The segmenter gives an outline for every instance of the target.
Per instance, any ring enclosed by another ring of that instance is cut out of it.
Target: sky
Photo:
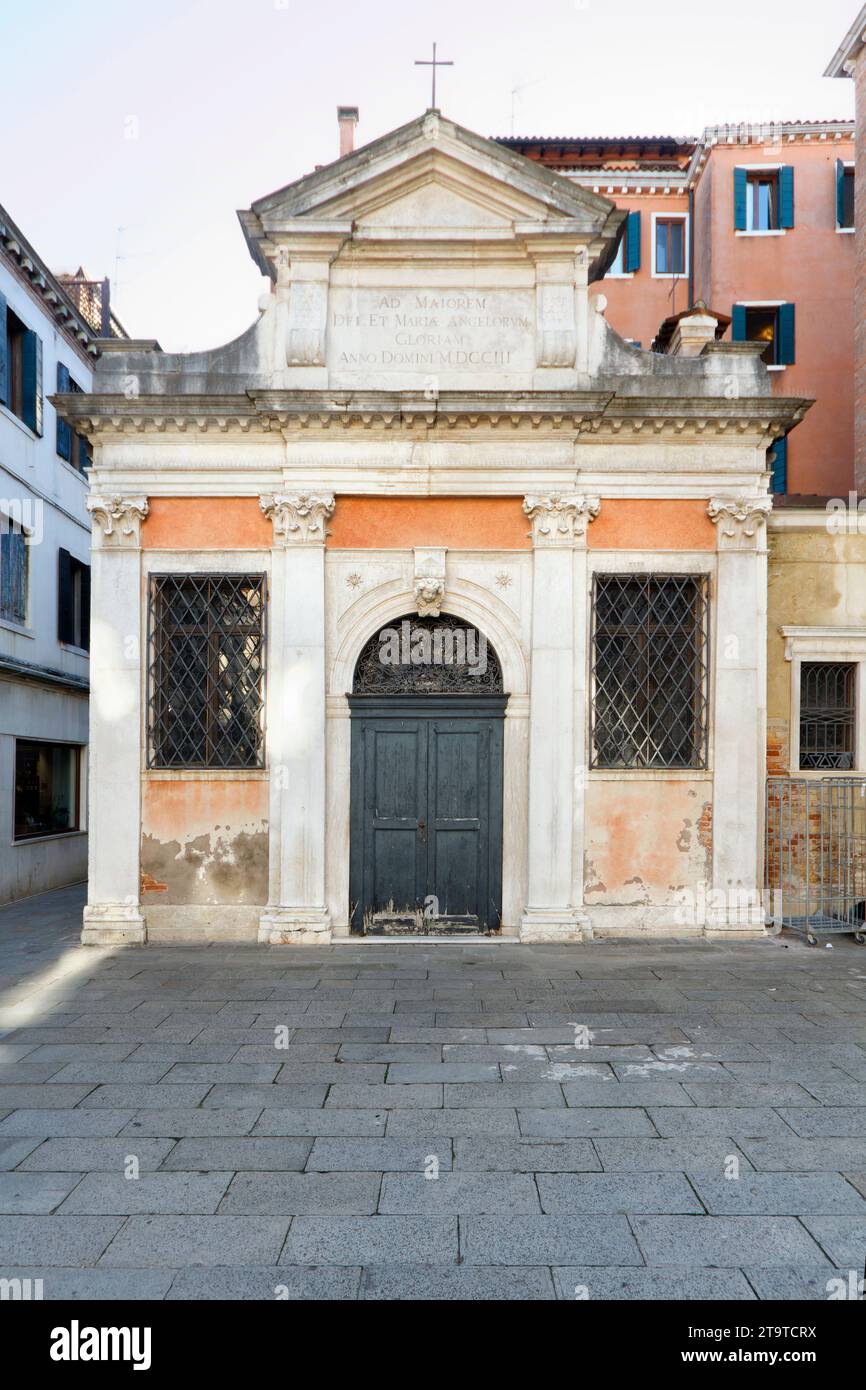
[[[820,76],[857,14],[858,0],[537,0],[447,0],[421,4],[400,0],[36,0],[21,6],[0,0],[0,41],[4,118],[0,139],[0,202],[54,272],[83,266],[93,278],[111,277],[114,306],[131,336],[157,338],[167,350],[187,351],[216,346],[237,336],[253,321],[264,285],[247,252],[235,211],[338,156],[337,104],[360,107],[359,145],[419,115],[430,103],[430,68],[415,68],[414,59],[429,58],[433,40],[455,66],[439,72],[438,105],[445,115],[483,134],[699,134],[705,125],[727,122],[852,117],[853,83]]]

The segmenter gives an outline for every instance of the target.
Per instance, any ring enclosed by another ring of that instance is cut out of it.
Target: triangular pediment
[[[381,241],[393,239],[435,242],[507,239],[535,232],[562,236],[586,248],[594,272],[599,273],[613,253],[623,216],[611,202],[528,159],[431,112],[339,160],[255,202],[240,218],[252,253],[265,273],[271,273],[280,243],[320,228]]]

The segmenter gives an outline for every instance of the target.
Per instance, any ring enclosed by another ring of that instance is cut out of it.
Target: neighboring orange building
[[[728,338],[767,340],[767,358],[778,395],[814,397],[817,403],[794,437],[776,447],[773,490],[802,495],[845,496],[854,485],[853,293],[854,289],[854,123],[842,121],[709,127],[699,139],[660,136],[613,138],[505,138],[499,142],[610,198],[630,214],[616,260],[593,292],[607,297],[607,318],[622,336],[649,350],[663,321],[699,300],[732,319]]]

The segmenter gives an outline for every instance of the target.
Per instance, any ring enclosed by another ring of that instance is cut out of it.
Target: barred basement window
[[[800,770],[832,770],[851,771],[854,766],[856,691],[856,665],[847,663],[805,663],[801,665],[800,725]]]
[[[595,575],[593,594],[593,691],[591,713],[591,766],[598,768],[706,769],[708,753],[708,597],[706,576],[666,575],[604,575]]]
[[[148,767],[159,768],[247,768],[264,766],[264,673],[266,584],[264,574],[151,575],[148,623]]]

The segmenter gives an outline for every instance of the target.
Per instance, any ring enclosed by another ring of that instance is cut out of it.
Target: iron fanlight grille
[[[595,575],[593,593],[593,676],[591,766],[601,768],[706,769],[708,756],[708,672],[709,666],[708,587],[706,576],[645,574],[613,575]]]
[[[454,615],[443,613],[436,617],[422,617],[410,614],[385,626],[371,636],[360,653],[354,673],[353,694],[377,695],[428,695],[432,694],[489,695],[503,693],[503,674],[497,654],[480,631]]]
[[[856,667],[853,663],[802,663],[801,668],[800,736],[800,769],[805,770],[830,770],[851,771],[854,765]]]
[[[151,575],[148,622],[148,766],[156,768],[247,768],[264,766],[264,673],[266,583],[264,574]]]

